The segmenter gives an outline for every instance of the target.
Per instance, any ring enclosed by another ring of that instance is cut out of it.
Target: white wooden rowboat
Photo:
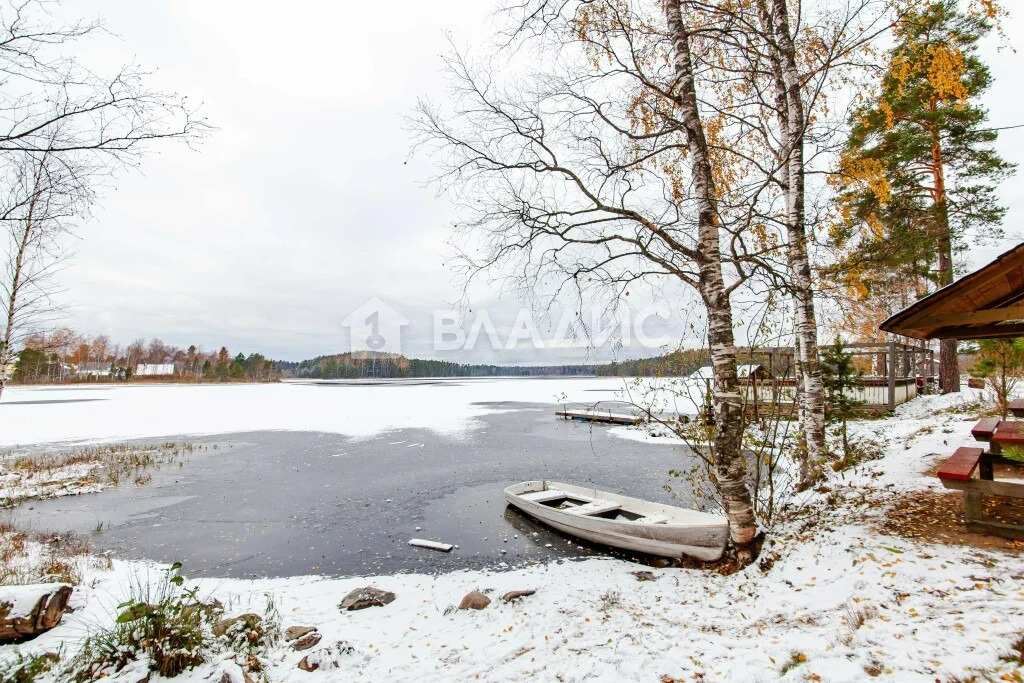
[[[705,561],[716,561],[722,556],[729,536],[729,526],[726,517],[647,501],[607,492],[551,481],[527,481],[507,487],[504,491],[507,502],[523,512],[564,533],[597,543],[627,550],[665,557],[679,558],[686,555]]]

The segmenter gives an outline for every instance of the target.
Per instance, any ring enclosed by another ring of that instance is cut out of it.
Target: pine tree
[[[846,221],[834,236],[850,250],[842,266],[847,282],[867,298],[895,280],[919,296],[934,286],[942,287],[954,281],[953,257],[973,237],[995,236],[1006,209],[997,202],[996,187],[1014,169],[992,149],[998,132],[986,126],[987,111],[977,103],[980,95],[992,84],[990,71],[977,55],[977,43],[992,30],[992,18],[983,12],[961,11],[954,0],[936,0],[904,16],[895,27],[895,41],[877,98],[854,113],[849,140],[841,162],[838,177],[843,189],[839,198]],[[940,357],[943,391],[959,391],[956,340],[943,340]]]
[[[844,460],[849,460],[850,452],[847,425],[848,419],[855,407],[861,403],[851,395],[851,391],[856,385],[860,374],[855,367],[852,353],[848,352],[840,339],[837,337],[833,345],[825,349],[822,359],[822,377],[827,399],[829,421],[839,423]]]

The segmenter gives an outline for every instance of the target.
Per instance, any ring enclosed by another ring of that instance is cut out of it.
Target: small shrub
[[[73,563],[54,554],[50,554],[43,562],[39,569],[45,582],[49,582],[66,583],[76,585],[80,583],[81,577]]]
[[[0,683],[33,683],[52,669],[59,660],[59,654],[51,652],[36,654],[24,655],[17,650],[13,658],[0,663]]]
[[[621,596],[618,591],[610,590],[600,596],[599,609],[606,612],[617,608],[621,606]]]
[[[841,642],[846,645],[850,645],[856,637],[856,633],[867,620],[877,615],[877,610],[871,606],[858,606],[853,604],[849,604],[846,609],[844,617],[845,630],[840,637]]]
[[[807,662],[807,658],[805,654],[798,652],[793,652],[790,657],[783,665],[780,671],[780,675],[784,675],[791,670]]]
[[[850,440],[844,454],[840,459],[833,461],[831,466],[834,471],[840,472],[857,466],[866,462],[879,459],[884,455],[882,445],[875,441],[868,439],[857,439],[855,440]]]
[[[119,613],[113,626],[87,637],[80,652],[73,661],[67,673],[74,680],[82,683],[114,674],[145,654],[151,671],[170,678],[204,662],[210,641],[209,628],[214,612],[196,600],[196,589],[182,589],[183,579],[178,572],[180,564],[175,563],[157,585],[148,584],[134,586],[129,600],[118,606]]]

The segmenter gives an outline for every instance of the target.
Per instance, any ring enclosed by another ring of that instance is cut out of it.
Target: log
[[[58,625],[68,607],[68,603],[73,591],[70,585],[53,583],[22,586],[10,586],[0,587],[0,645],[20,642],[33,638]]]

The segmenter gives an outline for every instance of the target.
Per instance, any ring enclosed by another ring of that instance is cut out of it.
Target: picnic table
[[[1024,418],[1024,399],[1014,399],[1009,404],[1009,409],[1011,413],[1015,416]]]
[[[1005,465],[1019,468],[1024,467],[1024,462],[1004,456],[1004,448],[1019,447],[1024,452],[1024,421],[993,418],[983,418],[971,430],[975,439],[989,445],[988,449],[973,447],[960,447],[936,472],[945,488],[963,490],[966,526],[968,530],[994,534],[1011,538],[1024,538],[1024,526],[987,519],[982,515],[982,500],[985,495],[1001,496],[1024,499],[1024,482],[995,480],[994,469],[996,465]],[[1018,408],[1024,413],[1024,400]]]

